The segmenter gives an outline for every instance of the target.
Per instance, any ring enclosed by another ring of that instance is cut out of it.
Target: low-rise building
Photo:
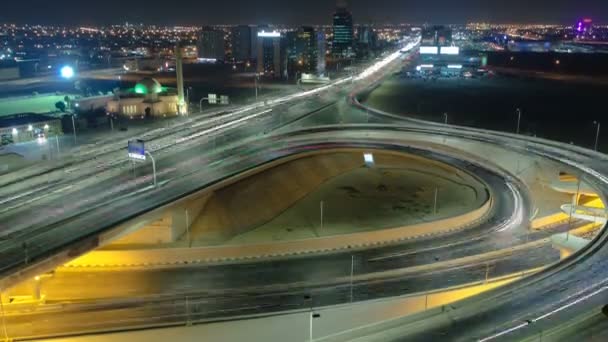
[[[63,134],[61,120],[60,118],[37,114],[28,113],[2,117],[0,120],[0,145],[9,145],[7,144],[26,142],[36,140],[42,140],[54,136]]]
[[[134,88],[121,91],[115,95],[113,99],[107,102],[106,111],[110,114],[123,116],[131,118],[140,117],[154,117],[173,116],[178,115],[178,96],[176,90],[170,88],[162,87],[158,81],[152,78],[145,78],[137,83]]]

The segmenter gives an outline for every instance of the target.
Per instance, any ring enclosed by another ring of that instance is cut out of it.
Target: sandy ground
[[[258,243],[272,241],[280,241],[328,236],[397,227],[454,216],[476,209],[477,201],[477,193],[473,188],[456,180],[437,174],[431,169],[426,173],[411,169],[383,169],[362,167],[327,181],[303,199],[271,221],[251,231],[238,235],[226,243],[233,244]],[[434,205],[435,189],[437,189],[437,212],[434,214]],[[323,209],[323,222],[321,225],[321,205]]]

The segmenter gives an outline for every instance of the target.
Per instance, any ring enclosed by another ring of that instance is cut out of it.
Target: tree
[[[65,102],[61,101],[58,101],[55,105],[56,108],[62,112],[65,112],[66,110],[66,106]]]

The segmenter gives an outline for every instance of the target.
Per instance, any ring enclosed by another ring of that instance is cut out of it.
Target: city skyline
[[[276,0],[261,0],[254,2],[239,0],[228,2],[211,4],[189,0],[182,2],[180,7],[152,6],[142,1],[123,2],[116,0],[108,0],[104,2],[84,3],[71,0],[58,0],[55,7],[60,10],[61,15],[49,16],[46,6],[40,1],[13,3],[0,14],[0,22],[5,23],[63,25],[104,25],[128,22],[163,25],[264,24],[330,24],[332,14],[336,7],[336,2],[331,0],[311,0],[304,2],[288,3]],[[355,22],[359,24],[368,23],[440,23],[457,24],[475,21],[484,21],[498,23],[543,23],[568,24],[581,17],[590,17],[597,23],[608,22],[608,2],[597,0],[589,0],[578,2],[540,0],[532,3],[522,0],[514,0],[507,3],[489,3],[477,0],[461,0],[456,2],[444,0],[425,1],[411,0],[400,1],[384,0],[375,1],[373,7],[366,8],[369,4],[362,0],[351,0],[349,6]]]

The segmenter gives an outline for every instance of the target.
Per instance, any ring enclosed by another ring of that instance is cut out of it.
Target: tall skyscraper
[[[267,77],[280,78],[286,70],[285,60],[286,62],[284,44],[282,44],[282,37],[280,33],[276,31],[268,31],[262,30],[257,33],[257,72],[266,76]]]
[[[334,34],[332,48],[332,54],[339,56],[348,56],[352,54],[353,42],[353,21],[351,13],[348,10],[347,5],[345,0],[338,0],[337,9],[333,18],[333,32]]]
[[[422,45],[435,46],[450,46],[452,43],[452,31],[449,27],[443,26],[432,26],[423,29],[422,34]]]
[[[358,33],[356,43],[356,47],[357,55],[361,57],[368,57],[372,55],[376,51],[377,47],[378,39],[376,33],[371,26],[360,26],[358,29]]]
[[[246,25],[240,25],[232,28],[232,54],[233,58],[237,61],[243,61],[250,60],[252,55],[252,30],[250,26]]]
[[[317,69],[317,61],[318,55],[317,50],[318,46],[317,41],[317,36],[313,27],[304,26],[294,32],[289,32],[286,36],[289,74],[294,74],[297,72],[311,74],[315,74]]]
[[[326,71],[326,38],[325,33],[322,28],[316,32],[317,55],[317,75],[324,75]]]
[[[223,61],[225,58],[225,41],[223,32],[212,28],[203,28],[201,35],[198,42],[198,52],[199,58],[212,59]]]

